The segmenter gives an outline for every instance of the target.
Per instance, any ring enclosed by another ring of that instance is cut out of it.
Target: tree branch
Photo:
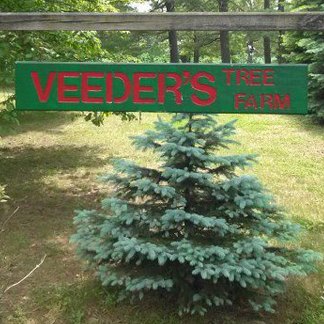
[[[34,269],[29,272],[26,276],[16,283],[11,285],[5,289],[4,293],[5,293],[11,289],[12,288],[18,285],[28,278],[28,277],[32,275],[32,273],[38,269],[43,263],[45,260],[47,255],[45,254],[43,258],[42,258],[40,263],[35,266]]]
[[[17,213],[20,208],[19,205],[14,211],[7,219],[3,224],[1,227],[0,231],[0,235],[4,230],[4,228],[5,226],[13,216]]]

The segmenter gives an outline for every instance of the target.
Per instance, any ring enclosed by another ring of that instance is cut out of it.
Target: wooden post
[[[68,30],[72,30],[76,31],[80,30],[131,31],[278,31],[282,30],[317,31],[324,31],[324,12],[246,12],[210,13],[200,12],[196,13],[192,12],[188,13],[168,12],[170,13],[61,13],[0,13],[0,30]]]

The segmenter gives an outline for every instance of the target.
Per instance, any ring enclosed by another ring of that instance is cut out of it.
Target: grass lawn
[[[11,198],[10,202],[0,210],[1,225],[16,207],[21,209],[9,220],[0,236],[1,261],[0,323],[7,324],[101,324],[105,323],[136,324],[181,324],[200,323],[223,324],[265,323],[292,324],[324,324],[324,302],[321,298],[324,284],[324,264],[318,264],[319,273],[302,280],[291,278],[286,295],[278,299],[277,313],[273,315],[256,315],[244,310],[240,313],[232,313],[226,310],[210,313],[205,319],[200,317],[179,319],[173,307],[159,300],[151,300],[138,304],[117,304],[115,291],[104,290],[74,255],[73,248],[68,242],[69,236],[75,231],[72,222],[74,208],[96,208],[102,198],[110,194],[109,189],[97,183],[97,178],[106,171],[112,158],[126,158],[148,165],[156,164],[155,156],[148,152],[142,153],[134,149],[128,136],[138,134],[154,126],[155,114],[144,114],[141,122],[123,122],[114,116],[110,118],[99,128],[70,113],[30,113],[20,116],[21,125],[14,134],[5,134],[0,141],[0,183],[7,184],[7,192]],[[221,115],[219,121],[227,121],[238,116],[236,140],[242,141],[242,145],[233,147],[229,153],[260,153],[259,164],[246,172],[257,175],[286,209],[289,217],[304,225],[310,231],[301,236],[300,243],[304,247],[324,252],[324,128],[309,124],[303,117],[275,116],[243,116]],[[4,288],[18,281],[37,265],[46,253],[46,261],[29,278],[3,295]]]

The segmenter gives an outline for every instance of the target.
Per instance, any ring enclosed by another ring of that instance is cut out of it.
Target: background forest
[[[107,113],[64,114],[54,113],[17,113],[15,109],[14,78],[14,61],[77,61],[155,63],[236,63],[309,64],[309,117],[276,116],[219,116],[220,122],[228,123],[234,117],[239,117],[235,139],[243,143],[234,149],[237,154],[261,154],[258,165],[253,171],[273,193],[279,204],[284,206],[290,217],[310,231],[293,244],[299,247],[324,253],[324,218],[322,205],[324,197],[324,150],[324,44],[323,33],[307,32],[68,32],[0,32],[0,263],[0,323],[25,324],[80,324],[127,323],[174,324],[184,323],[239,324],[249,323],[320,324],[324,322],[324,307],[323,298],[324,276],[323,264],[318,264],[318,273],[304,279],[292,278],[288,283],[287,293],[278,299],[277,313],[272,315],[255,314],[244,308],[239,313],[226,309],[209,315],[203,320],[198,317],[180,319],[172,305],[164,305],[153,299],[145,304],[117,304],[117,293],[103,289],[90,273],[84,270],[68,241],[74,230],[72,219],[74,208],[98,208],[101,199],[112,193],[96,181],[114,158],[128,158],[148,166],[156,166],[156,156],[149,153],[141,153],[134,149],[127,137],[152,129],[156,114]],[[197,12],[324,11],[324,0],[138,0],[0,0],[0,12],[135,12],[140,10],[156,12]],[[45,255],[46,259],[37,272],[16,288],[4,293],[5,288],[23,278]]]

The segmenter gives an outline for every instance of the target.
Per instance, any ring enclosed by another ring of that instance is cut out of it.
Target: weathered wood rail
[[[53,30],[95,30],[118,31],[165,31],[169,30],[188,31],[221,31],[225,30],[236,31],[269,31],[292,30],[315,31],[324,31],[324,12],[310,12],[276,13],[268,12],[230,13],[130,13],[14,13],[0,13],[0,30],[44,30],[48,31]]]

